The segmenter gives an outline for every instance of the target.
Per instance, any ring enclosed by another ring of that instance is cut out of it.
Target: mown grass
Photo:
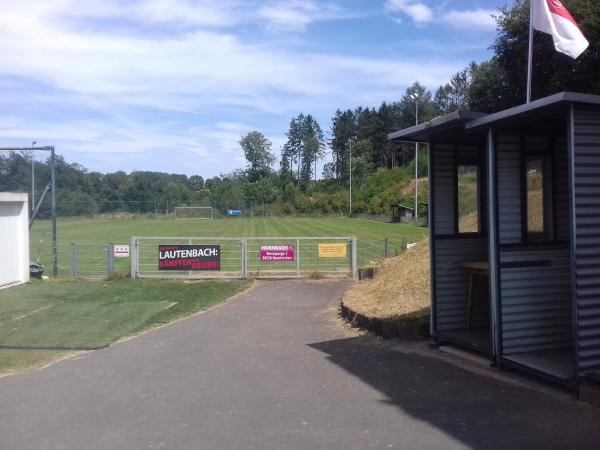
[[[39,347],[50,348],[98,347],[110,344],[120,339],[214,306],[247,287],[248,283],[240,281],[214,281],[190,282],[151,281],[124,279],[111,281],[33,281],[25,285],[0,291],[0,345],[5,346]],[[0,375],[45,364],[67,354],[63,351],[49,351],[0,349]]]

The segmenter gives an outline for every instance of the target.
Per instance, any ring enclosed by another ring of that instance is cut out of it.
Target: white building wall
[[[0,192],[0,288],[29,281],[29,241],[28,218],[28,197],[26,193],[22,193]]]

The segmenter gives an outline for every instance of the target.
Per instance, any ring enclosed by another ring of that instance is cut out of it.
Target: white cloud
[[[407,15],[417,24],[422,24],[431,22],[434,17],[434,13],[432,9],[424,3],[408,0],[388,0],[386,3],[386,10],[390,12],[399,12]]]
[[[123,165],[131,168],[134,159],[142,166],[153,152],[168,152],[175,148],[188,153],[191,164],[200,165],[205,175],[240,167],[239,137],[255,128],[261,130],[273,141],[276,152],[284,140],[283,134],[291,116],[307,111],[320,118],[324,129],[335,108],[353,107],[359,104],[372,106],[397,97],[416,79],[428,86],[439,86],[464,65],[464,61],[438,61],[398,54],[392,59],[369,57],[352,57],[308,51],[298,46],[284,47],[274,39],[257,44],[248,43],[228,25],[249,16],[228,17],[223,11],[237,10],[242,2],[226,1],[222,10],[217,2],[194,2],[206,6],[207,16],[184,9],[192,2],[176,0],[183,9],[178,12],[165,11],[166,0],[147,0],[129,3],[123,0],[92,0],[77,3],[73,0],[54,0],[50,2],[22,0],[8,3],[0,17],[0,80],[23,80],[22,92],[9,87],[0,99],[0,140],[8,143],[37,141],[55,143],[65,154],[84,153],[99,162],[98,153],[132,154],[133,158],[123,157]],[[316,21],[345,15],[345,11],[310,0],[265,3],[252,14],[267,23],[299,30]],[[184,22],[188,28],[157,26],[159,31],[120,34],[99,26],[83,27],[78,25],[105,17],[125,19],[130,12],[129,20],[153,30],[156,23]],[[41,108],[63,112],[34,119],[26,110],[37,111]],[[27,83],[37,86],[35,91],[27,90]]]
[[[258,17],[266,23],[267,27],[277,31],[305,31],[307,26],[314,22],[349,17],[349,13],[345,12],[336,5],[310,0],[281,0],[277,1],[271,1],[259,8],[258,13]]]
[[[496,22],[493,16],[497,12],[493,10],[477,9],[475,10],[470,10],[458,11],[454,10],[444,13],[441,18],[441,21],[455,28],[470,29],[492,30],[496,28]]]

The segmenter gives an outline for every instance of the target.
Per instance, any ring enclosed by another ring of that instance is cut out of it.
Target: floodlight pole
[[[31,153],[31,211],[33,212],[35,208],[35,172],[34,163],[33,150]],[[38,141],[33,141],[31,145],[32,149]]]
[[[51,206],[52,228],[52,238],[53,260],[53,276],[56,278],[58,275],[57,252],[57,231],[56,216],[55,173],[55,151],[54,146],[50,146],[51,158]]]
[[[419,143],[415,142],[415,205],[414,214],[415,222],[418,218],[418,144]],[[415,101],[415,126],[418,125],[418,110],[420,94],[416,91],[408,96]]]
[[[352,140],[350,140],[349,145],[349,217],[353,216],[352,215]]]

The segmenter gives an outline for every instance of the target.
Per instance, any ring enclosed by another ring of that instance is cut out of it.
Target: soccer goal
[[[175,207],[174,212],[176,220],[191,219],[214,219],[213,207]]]

